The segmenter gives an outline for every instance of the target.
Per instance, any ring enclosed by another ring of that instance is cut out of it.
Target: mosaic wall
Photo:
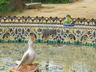
[[[30,37],[30,36],[34,36],[35,38],[35,42],[39,42],[41,43],[45,42],[50,43],[68,43],[83,44],[81,43],[85,44],[83,43],[95,44],[96,42],[96,30],[94,29],[83,29],[73,28],[75,27],[71,28],[45,28],[39,27],[41,28],[37,27],[0,27],[0,42],[27,42]]]

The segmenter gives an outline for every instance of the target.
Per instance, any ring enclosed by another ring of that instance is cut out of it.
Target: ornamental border
[[[65,21],[66,17],[42,17],[44,16],[40,17],[36,16],[37,17],[23,16],[0,16],[0,23],[3,24],[9,24],[7,23],[14,24],[21,24],[19,23],[28,24],[51,24],[60,25],[64,24],[64,19]],[[96,26],[96,19],[92,18],[91,19],[83,18],[77,17],[79,18],[72,18],[74,24],[76,25],[89,26]]]

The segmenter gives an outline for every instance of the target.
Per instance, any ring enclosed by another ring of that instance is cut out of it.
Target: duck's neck
[[[28,49],[30,50],[33,50],[32,44],[31,46],[30,44]]]

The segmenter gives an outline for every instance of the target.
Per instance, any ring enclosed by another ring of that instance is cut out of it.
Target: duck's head
[[[31,37],[28,42],[29,45],[32,45],[34,40],[34,37]]]

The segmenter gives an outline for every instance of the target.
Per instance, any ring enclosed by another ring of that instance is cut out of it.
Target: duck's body
[[[32,64],[33,60],[34,62],[35,56],[35,52],[32,46],[33,42],[34,41],[30,40],[28,42],[29,46],[28,50],[25,52],[21,60],[22,61],[16,61],[16,62],[18,65],[19,68],[22,64],[28,64],[26,65],[31,64]]]
[[[25,54],[27,57],[28,55],[27,61],[23,64],[32,64],[32,63],[35,58],[35,51],[33,50],[28,49]]]

